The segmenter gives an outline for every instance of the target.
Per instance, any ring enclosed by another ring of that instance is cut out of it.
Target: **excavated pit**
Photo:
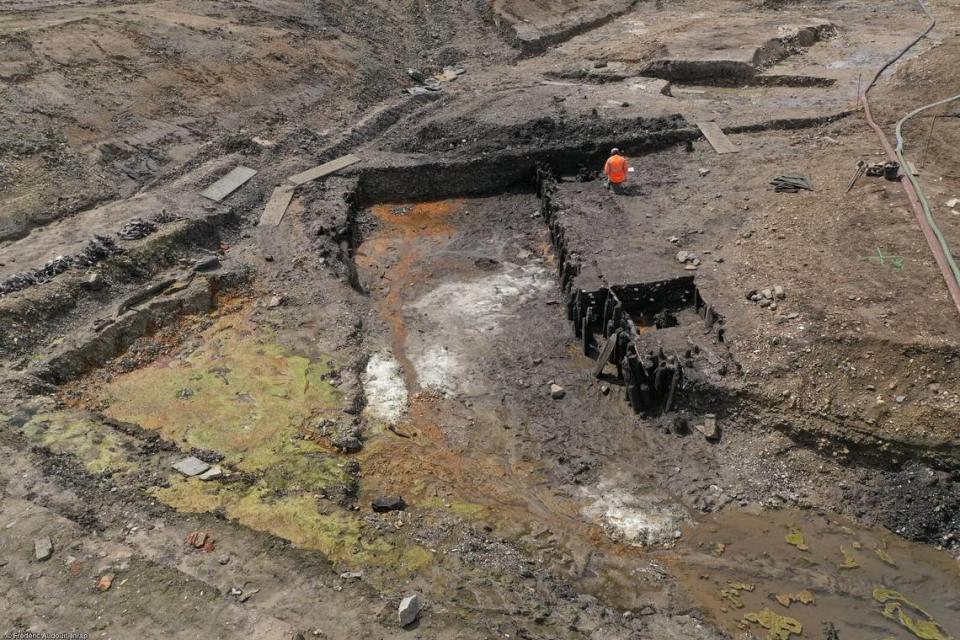
[[[550,170],[512,167],[483,175],[485,162],[459,193],[430,165],[364,173],[346,183],[337,220],[323,234],[341,265],[337,268],[371,306],[364,322],[363,362],[351,362],[291,344],[270,313],[268,296],[251,296],[256,281],[226,274],[200,278],[175,295],[139,305],[86,343],[66,345],[40,370],[47,381],[61,385],[66,408],[39,404],[13,421],[27,438],[56,454],[79,453],[85,472],[133,482],[164,507],[187,514],[211,513],[323,554],[340,567],[364,567],[372,584],[387,584],[391,575],[425,575],[441,590],[453,588],[468,606],[497,601],[496,591],[474,582],[464,589],[456,568],[416,540],[382,539],[373,523],[352,511],[377,495],[397,492],[428,518],[447,513],[494,527],[503,537],[536,549],[538,565],[616,607],[670,611],[678,605],[650,584],[635,584],[646,562],[626,549],[647,547],[721,626],[733,631],[745,612],[764,607],[752,591],[731,594],[729,583],[756,585],[756,592],[796,593],[811,588],[830,606],[795,613],[808,626],[836,620],[836,611],[852,611],[840,629],[878,623],[872,606],[861,600],[862,582],[887,583],[885,556],[908,566],[909,582],[945,580],[939,557],[876,531],[790,509],[780,513],[775,528],[751,513],[697,516],[682,495],[682,484],[630,480],[629,468],[641,460],[658,461],[675,443],[652,441],[648,419],[706,414],[736,364],[725,348],[725,316],[705,299],[693,276],[664,276],[672,256],[641,255],[639,260],[586,259],[591,242]],[[611,402],[601,394],[576,411],[616,437],[617,449],[599,474],[586,462],[594,428],[558,443],[541,422],[556,409],[547,387],[554,380],[577,387],[611,385],[626,401]],[[232,481],[211,484],[165,472],[137,475],[144,466],[161,469],[190,451],[222,467]],[[793,577],[793,548],[781,540],[797,528],[805,532],[819,567]],[[954,614],[940,592],[915,587],[910,593],[940,624],[949,625]],[[853,583],[842,582],[848,552],[866,569]],[[558,456],[558,469],[521,452],[540,440],[547,458]],[[745,535],[764,537],[762,557],[736,544]],[[503,562],[512,562],[513,548],[504,548]],[[381,200],[392,186],[400,196]],[[682,530],[691,541],[672,542]],[[336,202],[339,187],[324,196]]]
[[[37,54],[64,85],[17,59],[5,79],[37,94],[14,107],[29,114],[27,129],[51,128],[43,172],[16,161],[13,173],[56,186],[56,212],[78,211],[61,225],[43,213],[12,227],[0,285],[2,392],[4,571],[20,620],[95,621],[92,630],[116,635],[121,624],[158,627],[175,636],[217,633],[278,637],[394,635],[399,598],[415,591],[426,605],[411,633],[430,637],[655,638],[717,640],[722,637],[950,638],[960,626],[956,599],[957,457],[947,437],[956,350],[949,342],[922,344],[909,320],[901,343],[877,326],[910,281],[878,269],[857,280],[859,267],[824,230],[897,248],[910,272],[923,266],[888,191],[862,180],[854,197],[834,198],[847,155],[873,153],[872,142],[853,143],[856,123],[826,126],[851,112],[860,72],[879,64],[913,20],[899,5],[885,15],[863,2],[816,7],[843,29],[793,10],[764,13],[756,2],[736,12],[701,2],[679,7],[625,0],[501,0],[492,3],[414,3],[410,30],[390,2],[372,6],[356,21],[303,22],[264,2],[196,17],[189,8],[164,16],[156,52],[169,61],[190,51],[176,32],[236,46],[217,66],[208,55],[191,81],[156,57],[141,69],[133,52],[108,46],[130,16],[159,15],[152,6],[44,8],[40,19],[74,12],[91,37],[62,28],[67,56],[94,45],[111,63],[62,64],[48,43]],[[288,176],[348,152],[363,158],[344,172],[298,187],[280,225],[256,224],[270,192]],[[102,108],[49,101],[80,85],[105,101],[136,105],[114,128],[86,121],[61,144],[55,140],[63,116]],[[432,95],[398,98],[412,76],[404,67],[461,64],[465,73]],[[613,145],[629,154],[637,172],[625,194],[611,195],[596,177]],[[200,199],[199,191],[240,163],[260,173],[221,206]],[[80,156],[59,156],[78,136],[99,149],[94,162],[119,185],[112,196],[76,170]],[[815,194],[766,194],[766,181],[781,171],[809,171]],[[694,124],[710,120],[720,124],[739,152],[717,156]],[[138,74],[159,91],[142,100],[98,83]],[[787,285],[778,312],[744,300],[743,291],[771,287]],[[466,6],[495,42],[473,40],[454,14]],[[37,566],[31,539],[44,533],[56,540],[54,561]],[[208,478],[188,477],[172,467],[191,455],[218,471]],[[131,214],[158,221],[155,236],[126,238]],[[385,30],[418,40],[430,57],[382,41]],[[116,237],[115,245],[86,258],[87,232]],[[919,312],[924,332],[941,339],[944,325]],[[393,495],[405,506],[387,514],[372,506]],[[212,536],[210,549],[184,545],[197,531]],[[107,570],[118,577],[111,590],[93,589]],[[209,94],[214,86],[228,92],[230,113]],[[249,81],[266,74],[276,81],[268,92]],[[149,69],[174,73],[176,91]],[[501,23],[496,6],[520,8]],[[517,49],[505,57],[497,30]],[[820,261],[812,246],[835,253]]]

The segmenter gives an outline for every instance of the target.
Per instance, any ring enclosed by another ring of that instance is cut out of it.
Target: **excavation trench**
[[[148,496],[177,511],[216,514],[323,554],[344,569],[364,569],[366,580],[382,587],[416,574],[428,579],[433,597],[467,612],[500,606],[498,590],[460,547],[444,549],[431,528],[481,524],[503,541],[496,569],[510,575],[552,575],[618,609],[678,612],[690,605],[705,609],[715,623],[735,633],[745,614],[773,609],[813,630],[830,621],[844,633],[868,627],[880,634],[903,633],[903,624],[883,614],[889,602],[949,630],[960,622],[946,592],[934,586],[959,579],[949,557],[835,516],[788,509],[772,514],[729,506],[718,514],[700,514],[681,485],[665,489],[668,467],[687,479],[712,475],[707,453],[678,454],[676,438],[663,439],[652,427],[654,417],[698,402],[723,369],[737,366],[725,351],[723,315],[704,299],[692,277],[662,278],[598,268],[580,256],[578,232],[554,207],[546,174],[497,165],[488,177],[485,164],[469,181],[486,198],[457,192],[439,176],[406,168],[362,176],[337,241],[345,243],[353,284],[364,293],[363,365],[326,351],[302,329],[325,326],[316,303],[273,316],[252,284],[238,278],[230,295],[205,288],[155,312],[191,314],[173,326],[131,323],[123,339],[80,351],[84,365],[61,380],[61,405],[40,401],[6,420],[30,442],[56,455],[73,455],[90,475],[135,484]],[[181,477],[169,465],[191,451],[222,467],[227,475],[215,482]],[[408,511],[378,517],[365,507],[381,495],[403,495]],[[566,387],[566,398],[551,399],[550,382]],[[665,588],[654,567],[666,567],[673,588]],[[364,444],[358,452],[348,442],[354,436]],[[787,608],[776,595],[793,598]]]
[[[587,292],[574,286],[580,271],[566,267],[571,258],[558,238],[556,220],[551,218],[542,180],[539,201],[523,190],[482,198],[379,204],[360,212],[363,239],[355,251],[361,285],[369,292],[383,320],[384,334],[373,331],[364,344],[372,353],[365,376],[368,420],[386,425],[394,434],[388,456],[375,444],[361,456],[368,486],[399,490],[421,502],[437,498],[537,549],[539,563],[609,602],[633,608],[644,602],[669,606],[633,579],[651,558],[636,552],[652,543],[656,560],[669,566],[692,600],[731,633],[742,629],[744,615],[774,608],[811,630],[832,622],[842,634],[868,627],[895,633],[900,623],[883,616],[882,587],[912,598],[913,613],[947,627],[959,621],[947,598],[934,584],[958,578],[949,557],[837,516],[782,509],[772,517],[760,511],[731,508],[716,516],[695,517],[678,497],[610,471],[659,454],[642,432],[650,426],[638,422],[596,479],[582,479],[558,492],[548,459],[524,456],[526,441],[555,400],[517,402],[536,394],[545,399],[547,377],[569,378],[573,369],[592,370],[605,342],[622,333],[642,370],[649,368],[653,387],[657,368],[681,372],[687,367],[690,379],[681,384],[691,393],[705,385],[686,339],[691,326],[715,354],[723,348],[723,318],[701,295],[692,278],[604,286]],[[565,420],[589,419],[597,439],[612,423],[634,422],[617,397],[598,397],[599,402],[564,409]],[[642,414],[657,415],[671,408],[663,403],[671,385],[646,389],[656,403],[634,404],[630,363],[602,375]],[[580,349],[560,349],[565,323],[580,333]],[[672,343],[687,345],[686,351],[665,358],[647,347],[669,348]],[[573,439],[564,449],[575,456],[578,446]],[[531,383],[534,394],[512,392]],[[674,382],[678,404],[684,394]]]

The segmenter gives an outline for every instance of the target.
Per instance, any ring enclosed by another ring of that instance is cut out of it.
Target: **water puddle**
[[[796,510],[764,511],[727,510],[685,529],[685,537],[668,563],[695,601],[721,626],[734,635],[749,631],[757,638],[831,638],[852,639],[923,638],[929,640],[955,639],[960,628],[960,564],[947,553],[904,541],[885,530],[867,528],[843,517]],[[837,635],[830,635],[831,624]]]

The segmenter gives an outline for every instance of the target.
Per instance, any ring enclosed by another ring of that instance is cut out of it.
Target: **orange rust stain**
[[[379,303],[380,313],[391,327],[393,355],[401,365],[409,388],[414,388],[415,378],[414,370],[404,351],[406,332],[403,316],[404,294],[415,283],[426,281],[432,277],[431,269],[423,263],[430,253],[439,248],[443,241],[453,237],[457,230],[446,221],[450,216],[462,210],[465,202],[461,199],[411,204],[383,204],[372,207],[370,211],[382,224],[375,234],[360,246],[355,259],[359,268],[367,272],[369,280],[384,279],[390,287]]]
[[[415,227],[421,232],[424,225],[445,225],[445,219],[461,210],[466,202],[462,199],[440,201],[405,204],[382,204],[371,207],[370,212],[381,221],[395,227]]]
[[[501,457],[477,451],[459,451],[450,445],[441,426],[443,400],[429,393],[419,393],[412,397],[406,422],[397,429],[411,437],[404,438],[385,435],[389,442],[381,442],[385,446],[367,447],[359,456],[369,482],[392,491],[422,498],[445,497],[490,507],[495,506],[521,505],[520,498],[505,480],[518,472],[525,476],[529,473],[513,467]]]

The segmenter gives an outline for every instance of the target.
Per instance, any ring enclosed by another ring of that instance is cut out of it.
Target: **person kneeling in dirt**
[[[606,185],[616,194],[623,194],[625,183],[629,169],[629,165],[626,158],[620,154],[619,149],[614,148],[604,166],[604,173],[606,177]]]

